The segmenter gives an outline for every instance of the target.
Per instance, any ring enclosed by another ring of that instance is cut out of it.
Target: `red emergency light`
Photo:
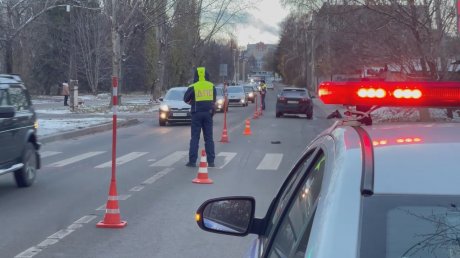
[[[455,107],[460,106],[460,82],[400,82],[365,81],[361,82],[324,82],[320,84],[318,94],[321,100],[326,104],[339,104],[356,106],[357,105],[380,106],[414,106],[437,107]]]

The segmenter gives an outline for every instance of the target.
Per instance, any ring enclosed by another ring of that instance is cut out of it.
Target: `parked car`
[[[319,135],[310,143],[294,165],[265,213],[255,218],[256,199],[249,196],[234,196],[211,199],[202,204],[197,211],[196,218],[199,227],[207,231],[223,234],[241,236],[256,234],[256,238],[247,253],[247,257],[256,258],[264,257],[324,258],[337,257],[358,258],[413,257],[458,257],[459,250],[458,237],[460,217],[460,195],[458,165],[458,156],[460,152],[460,123],[422,123],[401,122],[368,126],[356,118],[369,115],[354,109],[346,119],[339,121]],[[460,82],[394,82],[375,85],[370,83],[326,82],[319,86],[319,96],[324,103],[338,105],[371,105],[375,109],[382,106],[413,107],[460,107],[459,96]]]
[[[159,110],[159,125],[164,126],[168,123],[191,123],[190,105],[184,102],[183,98],[188,87],[174,87],[169,89],[164,97],[160,99],[161,102]]]
[[[40,143],[38,142],[37,131],[38,124],[36,115],[27,89],[18,75],[10,75],[2,74],[0,77],[0,175],[10,173],[14,174],[15,181],[18,187],[26,187],[31,186],[34,182],[41,164],[39,151],[40,147]]]
[[[222,87],[215,87],[216,89],[216,97],[215,108],[216,112],[223,112],[224,110],[225,107],[227,112],[228,110],[228,99],[225,98],[224,88]]]
[[[287,113],[290,114],[305,114],[308,119],[312,119],[313,113],[313,103],[306,89],[290,87],[285,87],[278,95],[276,105],[276,118],[280,117]]]
[[[245,85],[244,87],[243,85],[245,93],[248,100],[249,102],[250,100],[253,104],[255,102],[255,98],[257,97],[256,91],[255,91],[253,86],[249,85]]]
[[[243,87],[241,86],[229,86],[228,88],[227,86],[227,91],[229,103],[229,105],[235,105],[244,106],[248,106],[248,100]]]

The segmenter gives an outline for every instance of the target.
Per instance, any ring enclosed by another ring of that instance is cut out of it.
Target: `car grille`
[[[190,111],[190,108],[172,108],[169,110],[174,111],[181,111],[186,112]]]

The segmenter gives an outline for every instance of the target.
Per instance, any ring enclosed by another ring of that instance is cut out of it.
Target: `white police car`
[[[251,233],[259,235],[249,252],[248,257],[335,257],[460,257],[460,124],[450,123],[413,123],[365,126],[359,123],[356,111],[353,116],[338,122],[320,135],[307,147],[300,160],[296,163],[271,204],[264,218],[254,218],[255,200],[251,197],[227,197],[208,200],[198,210],[196,216],[198,225],[206,231],[241,236]],[[327,104],[395,106],[460,106],[460,83],[382,82],[329,82],[320,85],[319,96]]]

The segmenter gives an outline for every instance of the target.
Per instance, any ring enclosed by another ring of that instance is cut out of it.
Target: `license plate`
[[[288,104],[298,104],[298,101],[287,101]]]
[[[187,113],[173,113],[172,115],[176,117],[186,117],[187,115]]]

